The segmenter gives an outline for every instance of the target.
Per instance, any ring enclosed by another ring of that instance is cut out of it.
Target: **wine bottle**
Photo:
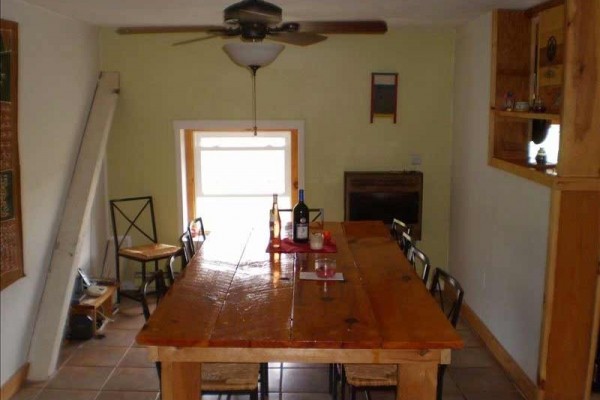
[[[278,203],[277,194],[273,194],[273,203],[272,207],[270,211],[270,244],[272,248],[280,248],[281,244],[281,221],[278,207]]]
[[[304,202],[304,190],[300,188],[299,193],[299,199],[298,203],[294,206],[293,211],[293,241],[299,243],[307,243],[309,238],[309,209]]]

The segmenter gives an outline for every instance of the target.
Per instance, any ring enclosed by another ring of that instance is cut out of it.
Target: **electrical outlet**
[[[422,163],[422,159],[420,154],[411,154],[411,165],[421,165]]]

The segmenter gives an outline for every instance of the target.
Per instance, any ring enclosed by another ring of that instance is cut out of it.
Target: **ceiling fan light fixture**
[[[226,52],[233,62],[243,67],[263,67],[273,62],[283,50],[285,46],[277,43],[253,42],[237,42],[225,44],[222,49]]]

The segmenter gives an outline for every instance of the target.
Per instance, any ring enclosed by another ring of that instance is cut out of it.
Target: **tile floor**
[[[153,363],[147,360],[145,349],[136,345],[134,341],[136,334],[144,322],[140,307],[135,302],[124,301],[119,312],[104,330],[104,337],[82,342],[65,343],[61,352],[58,372],[46,382],[29,383],[11,400],[159,400],[157,375]],[[448,368],[444,381],[444,400],[519,400],[524,399],[470,328],[463,323],[459,323],[458,330],[467,344],[463,350],[452,352],[452,365]],[[283,400],[329,400],[327,366],[311,364],[271,363],[269,370],[269,398]],[[373,392],[371,396],[373,400],[394,399],[393,393]],[[219,396],[203,396],[203,400],[218,400]],[[244,399],[248,396],[232,396],[231,400]],[[362,400],[366,398],[362,393],[358,398]]]

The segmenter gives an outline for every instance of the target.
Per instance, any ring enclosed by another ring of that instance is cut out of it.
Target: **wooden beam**
[[[565,36],[566,56],[564,64],[564,75],[563,106],[561,120],[560,149],[558,167],[558,175],[562,177],[600,177],[600,1],[594,0],[569,0],[566,4],[566,13]]]
[[[553,193],[552,217],[550,223],[551,236],[550,243],[553,249],[549,254],[549,270],[547,274],[544,315],[540,356],[539,384],[546,400],[573,399],[589,399],[590,389],[590,369],[595,355],[591,350],[595,348],[597,337],[597,314],[599,310],[599,280],[598,276],[600,232],[600,191],[562,191]]]
[[[119,74],[115,72],[103,72],[100,76],[81,143],[58,231],[39,310],[36,321],[29,355],[31,364],[29,378],[35,380],[46,380],[55,370],[71,297],[71,290],[79,264],[82,245],[81,240],[85,233],[98,182],[105,153],[106,145],[119,94]]]

